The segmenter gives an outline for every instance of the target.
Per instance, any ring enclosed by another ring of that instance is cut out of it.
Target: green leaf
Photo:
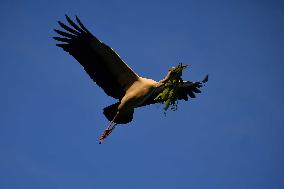
[[[177,93],[178,85],[183,82],[182,78],[181,78],[184,67],[183,68],[182,64],[179,64],[177,67],[169,69],[174,73],[172,78],[171,78],[165,83],[164,88],[164,89],[154,100],[160,103],[161,103],[165,104],[164,111],[167,111],[169,107],[171,107],[170,109],[174,111],[178,109],[177,108],[178,94]]]

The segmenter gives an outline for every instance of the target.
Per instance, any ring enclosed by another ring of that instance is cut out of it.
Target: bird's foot
[[[101,144],[112,132],[115,128],[115,125],[114,125],[112,126],[111,126],[104,130],[104,132],[101,136],[99,140],[99,144]]]

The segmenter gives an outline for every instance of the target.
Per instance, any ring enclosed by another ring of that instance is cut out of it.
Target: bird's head
[[[165,78],[160,81],[161,83],[165,83],[169,80],[181,77],[182,73],[183,70],[188,67],[188,65],[180,63],[179,65],[175,67],[171,67],[168,71],[168,72]]]
[[[180,63],[179,65],[175,67],[171,67],[169,70],[169,71],[173,71],[178,68],[184,69],[188,67],[188,66],[189,65],[185,64]]]

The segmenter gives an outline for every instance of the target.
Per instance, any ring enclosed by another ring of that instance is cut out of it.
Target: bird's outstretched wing
[[[124,96],[125,92],[131,85],[134,82],[138,79],[138,75],[123,61],[115,51],[108,46],[103,43],[90,33],[82,23],[76,15],[77,24],[74,22],[66,15],[66,19],[71,26],[68,26],[59,21],[58,22],[61,27],[62,27],[63,31],[55,29],[55,32],[61,36],[59,37],[54,37],[54,39],[64,43],[56,44],[57,46],[62,48],[71,55],[83,66],[85,70],[92,79],[104,90],[106,94],[113,97],[113,98],[120,99]]]
[[[184,81],[178,86],[177,91],[178,96],[178,100],[183,100],[188,101],[189,98],[188,97],[192,98],[196,98],[195,92],[196,93],[201,93],[200,89],[203,85],[208,80],[208,76],[206,76],[204,80],[202,82],[198,82]],[[158,102],[154,99],[163,91],[163,86],[162,86],[158,88],[157,87],[154,91],[149,97],[147,100],[145,100],[143,104],[140,105],[143,106],[144,106],[157,103]]]
[[[195,92],[196,93],[201,93],[200,88],[203,86],[201,82],[194,82],[188,81],[184,81],[183,84],[180,85],[177,92],[178,92],[178,99],[180,100],[184,99],[182,100],[188,101],[188,97],[192,98],[196,98]]]

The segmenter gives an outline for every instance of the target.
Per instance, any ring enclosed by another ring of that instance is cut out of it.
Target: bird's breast
[[[138,107],[141,103],[143,103],[145,99],[149,96],[154,89],[157,83],[156,81],[150,79],[142,78],[141,79],[133,83],[133,85],[127,90],[125,96],[122,98],[119,109],[120,108],[125,108],[129,109]]]

